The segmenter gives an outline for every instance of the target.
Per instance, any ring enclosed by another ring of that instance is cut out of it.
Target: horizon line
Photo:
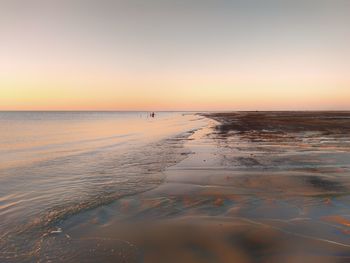
[[[229,110],[175,110],[83,110],[85,109],[79,110],[48,110],[42,109],[44,110],[0,110],[0,112],[350,112],[350,109],[302,109],[298,110],[294,109],[286,109],[266,110],[233,110],[235,109]]]

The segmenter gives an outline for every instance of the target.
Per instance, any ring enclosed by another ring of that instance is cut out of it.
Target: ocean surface
[[[153,188],[163,181],[162,172],[164,168],[185,158],[188,153],[182,147],[183,139],[205,124],[204,118],[190,113],[175,113],[168,112],[157,113],[153,119],[148,112],[0,112],[0,261],[22,261],[31,257],[38,248],[38,243],[45,234],[52,232],[56,224],[72,216],[109,203],[123,196],[136,194]]]

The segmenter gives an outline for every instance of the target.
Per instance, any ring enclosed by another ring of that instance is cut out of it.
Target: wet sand
[[[111,204],[72,217],[59,224],[59,233],[52,232],[43,237],[36,256],[41,262],[158,262],[350,262],[350,113],[344,112],[241,112],[204,114],[209,120],[208,126],[197,131],[186,140],[185,148],[192,153],[184,160],[164,170],[165,181],[158,187],[140,194],[124,197]]]

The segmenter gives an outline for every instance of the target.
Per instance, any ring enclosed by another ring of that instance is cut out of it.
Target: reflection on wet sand
[[[102,207],[70,219],[60,225],[64,231],[59,235],[50,235],[44,239],[38,256],[42,259],[52,259],[57,261],[114,262],[350,262],[350,200],[349,196],[350,182],[350,113],[338,112],[320,112],[294,113],[270,112],[244,113],[206,114],[211,121],[208,127],[194,133],[186,143],[186,147],[193,152],[188,158],[164,171],[166,178],[165,182],[154,189],[137,195],[125,197],[108,206]]]

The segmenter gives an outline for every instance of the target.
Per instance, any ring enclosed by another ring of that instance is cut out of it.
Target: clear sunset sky
[[[78,0],[0,0],[0,110],[306,110],[317,109],[350,110],[350,1],[346,0],[200,0],[142,0],[136,1]]]

